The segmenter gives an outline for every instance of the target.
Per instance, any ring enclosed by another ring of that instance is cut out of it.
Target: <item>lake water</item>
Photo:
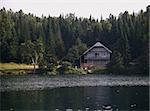
[[[107,106],[105,105],[111,106],[114,111],[127,110],[141,110],[141,111],[150,109],[149,108],[149,86],[94,86],[90,87],[75,87],[65,88],[67,87],[56,88],[52,89],[48,88],[41,90],[33,90],[7,91],[1,92],[1,110],[26,110],[24,111],[31,110],[44,110],[59,111],[63,110],[64,111],[88,111],[101,110],[103,106]]]

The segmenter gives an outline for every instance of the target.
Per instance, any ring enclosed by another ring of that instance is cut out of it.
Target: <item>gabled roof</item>
[[[84,52],[81,56],[86,54],[88,52],[95,47],[101,47],[105,48],[108,52],[112,53],[112,51],[110,50],[102,44],[99,42],[98,42]]]

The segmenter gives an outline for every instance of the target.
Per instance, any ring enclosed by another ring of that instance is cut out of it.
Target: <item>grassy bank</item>
[[[21,75],[26,74],[33,71],[34,67],[33,65],[22,64],[12,63],[0,63],[0,75]],[[37,66],[36,67],[37,69]]]
[[[37,65],[36,68],[37,69],[34,73],[34,65],[24,64],[19,64],[11,62],[12,63],[0,63],[0,75],[23,75],[36,73],[37,74],[41,74],[54,75],[69,74],[75,74],[79,75],[86,74],[103,74],[107,73],[107,69],[105,68],[100,67],[96,67],[89,71],[85,71],[85,70],[79,68],[75,68],[70,64],[68,62],[64,62],[57,66],[50,67],[50,68],[48,67],[44,69],[38,69]]]

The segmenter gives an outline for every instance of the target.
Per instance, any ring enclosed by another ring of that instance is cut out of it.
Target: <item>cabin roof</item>
[[[110,51],[106,46],[105,47],[102,43],[98,42],[96,43],[91,47],[84,52],[81,56],[86,54],[88,52],[95,47],[102,47],[106,49],[109,53],[112,53],[111,49]]]

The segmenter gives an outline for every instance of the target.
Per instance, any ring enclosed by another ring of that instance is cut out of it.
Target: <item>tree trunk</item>
[[[32,63],[34,66],[33,73],[35,73],[35,68],[36,64],[35,63],[34,58],[32,58]]]
[[[35,57],[32,57],[32,62],[34,65],[34,69],[33,73],[35,73],[36,67],[39,57],[37,53],[35,53]]]

